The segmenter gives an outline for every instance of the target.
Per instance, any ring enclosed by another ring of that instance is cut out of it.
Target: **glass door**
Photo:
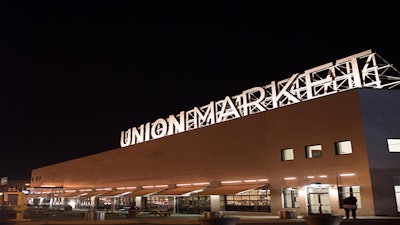
[[[307,196],[308,212],[310,215],[317,214],[331,214],[330,198],[329,193],[329,185],[311,185],[307,187]]]

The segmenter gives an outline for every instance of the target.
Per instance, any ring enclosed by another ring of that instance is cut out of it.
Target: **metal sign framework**
[[[264,86],[266,96],[262,98],[261,104],[266,110],[270,110],[281,107],[293,104],[356,88],[393,89],[400,86],[400,73],[393,65],[389,63],[376,53],[372,52],[371,49],[345,58],[337,60],[335,64],[329,63],[307,70],[303,74],[295,73],[290,78],[282,80],[278,82],[273,81],[269,84]],[[235,100],[235,104],[243,116],[244,107],[242,107],[243,95],[241,94],[231,97]],[[247,97],[253,102],[260,98],[260,92],[256,90],[254,92],[250,92]],[[251,114],[266,111],[258,107],[254,106],[249,109]],[[216,102],[217,108],[223,108],[223,101]]]
[[[400,86],[400,72],[376,53],[369,50],[337,60],[334,65],[332,62],[305,71],[301,74],[297,73],[288,78],[277,82],[273,81],[265,86],[254,87],[234,96],[227,96],[223,99],[218,101],[212,101],[208,104],[200,107],[195,107],[191,110],[183,111],[175,115],[171,115],[167,118],[160,118],[153,122],[140,125],[121,132],[120,143],[121,147],[125,147],[131,145],[199,128],[253,114],[329,95],[357,88],[363,88],[392,89]]]

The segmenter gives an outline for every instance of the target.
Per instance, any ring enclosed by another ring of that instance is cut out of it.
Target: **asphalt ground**
[[[32,218],[25,217],[17,221],[9,219],[0,223],[2,225],[87,225],[157,225],[161,224],[178,225],[200,225],[199,219],[203,219],[203,215],[194,215],[174,214],[169,217],[158,217],[154,215],[146,215],[135,218],[127,218],[123,215],[106,216],[96,220],[96,218],[85,218],[85,216],[80,213],[65,212],[64,214],[42,217],[30,217]],[[297,218],[291,219],[282,219],[277,216],[254,216],[232,215],[229,217],[236,217],[240,219],[236,224],[255,225],[309,225],[301,216],[297,216]],[[339,225],[400,225],[400,217],[385,217],[360,217],[357,219],[343,219]]]

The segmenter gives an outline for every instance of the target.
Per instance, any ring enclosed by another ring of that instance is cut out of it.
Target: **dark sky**
[[[247,89],[287,78],[293,74],[366,50],[371,49],[400,69],[400,45],[398,8],[392,3],[367,5],[307,4],[296,1],[270,4],[271,1],[60,1],[36,2],[32,5],[13,1],[4,1],[0,7],[1,31],[0,39],[1,103],[1,146],[0,177],[7,176],[9,180],[30,179],[31,170],[37,168],[117,148],[121,131],[206,104],[211,101],[238,94]]]

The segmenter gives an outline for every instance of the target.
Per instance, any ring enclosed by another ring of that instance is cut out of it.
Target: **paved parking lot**
[[[29,217],[24,217],[25,221],[8,221],[0,223],[2,225],[81,225],[89,224],[108,225],[155,225],[159,224],[182,225],[192,225],[196,224],[199,225],[199,219],[204,217],[201,215],[193,215],[173,214],[169,217],[165,217],[161,218],[154,215],[147,215],[135,218],[127,218],[123,215],[109,215],[102,218],[87,218],[84,213],[78,212],[63,212],[65,213],[55,215],[27,218]],[[232,215],[230,216],[240,218],[237,224],[254,225],[307,225],[306,221],[300,216],[294,219],[281,219],[277,216],[252,216]],[[343,219],[340,225],[400,225],[400,217],[360,217],[356,220],[352,219],[347,220]]]

